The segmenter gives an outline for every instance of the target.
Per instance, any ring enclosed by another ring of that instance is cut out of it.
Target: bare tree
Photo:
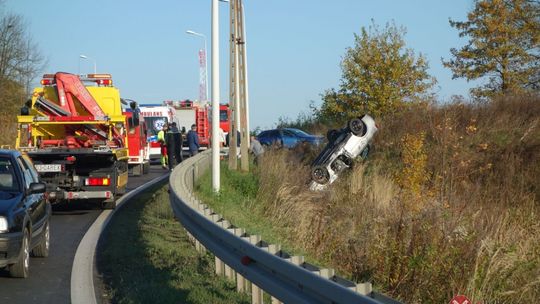
[[[26,30],[27,27],[23,20],[22,16],[14,14],[9,14],[0,17],[0,80],[4,81],[7,80],[16,82],[25,88],[28,94],[29,88],[31,82],[43,68],[45,64],[45,60],[37,45],[28,34]]]

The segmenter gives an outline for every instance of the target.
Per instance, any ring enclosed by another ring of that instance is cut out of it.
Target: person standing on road
[[[178,129],[176,122],[172,122],[171,126],[171,130],[172,136],[174,143],[174,157],[177,165],[183,161],[182,148],[182,136],[179,130]]]
[[[225,144],[226,138],[225,139],[225,134],[222,128],[219,128],[218,133],[219,140],[220,146],[220,148],[223,148]]]
[[[197,128],[195,124],[191,125],[191,129],[187,134],[188,148],[189,146],[190,155],[193,156],[197,154],[200,148],[198,136],[197,132]]]
[[[160,144],[161,150],[161,164],[163,169],[167,169],[168,167],[168,159],[166,142],[165,135],[168,129],[168,124],[164,123],[161,131],[158,132],[157,139]]]
[[[264,148],[254,135],[251,136],[251,141],[249,149],[249,152],[253,154],[254,156],[254,162],[257,166],[258,164],[261,156],[264,152]]]
[[[165,134],[165,139],[167,154],[168,165],[168,169],[171,170],[177,165],[176,152],[177,149],[175,140],[174,135],[175,128],[177,132],[176,124],[174,122],[170,124],[168,129]]]

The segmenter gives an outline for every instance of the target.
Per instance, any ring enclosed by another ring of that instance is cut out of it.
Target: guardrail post
[[[224,271],[225,277],[234,282],[235,282],[236,275],[235,277],[235,271],[229,266],[226,263],[224,266]],[[230,222],[226,220],[221,220],[219,223],[222,228],[226,230],[231,226]]]
[[[319,271],[319,275],[324,278],[328,279],[332,278],[335,274],[335,270],[333,269],[320,269]]]
[[[269,244],[267,248],[269,253],[274,254],[274,255],[278,253],[281,249],[281,245],[277,244]],[[277,299],[278,298],[272,297],[271,298],[271,303],[274,304],[282,304],[282,302]]]
[[[356,291],[361,294],[364,295],[368,295],[372,293],[372,284],[368,282],[364,282],[366,283],[360,283],[356,285]]]
[[[251,283],[251,287],[252,301],[253,304],[263,304],[263,291],[258,286],[253,283]],[[258,244],[261,240],[261,236],[259,235],[251,235],[249,238],[249,242],[254,245],[257,246]]]

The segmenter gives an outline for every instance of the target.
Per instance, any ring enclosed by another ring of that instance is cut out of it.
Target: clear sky
[[[244,0],[249,83],[251,128],[259,127],[266,128],[274,126],[280,116],[294,119],[301,111],[307,111],[310,101],[320,106],[322,93],[328,88],[338,88],[341,72],[339,64],[346,49],[354,44],[354,33],[359,33],[362,26],[369,27],[372,18],[382,28],[389,20],[407,28],[405,39],[409,48],[426,56],[430,64],[430,73],[439,80],[436,92],[441,100],[448,100],[453,93],[467,96],[471,84],[463,80],[452,80],[450,71],[442,66],[440,58],[450,58],[450,48],[465,44],[466,40],[458,37],[458,32],[449,26],[448,19],[465,20],[467,12],[472,8],[472,0],[335,0],[331,1],[311,0]],[[23,15],[28,24],[29,33],[48,60],[47,72],[63,71],[77,73],[92,73],[93,61],[78,58],[81,53],[96,60],[98,72],[111,73],[115,84],[120,90],[122,96],[144,103],[160,103],[164,100],[198,99],[199,73],[197,51],[204,46],[203,39],[184,33],[190,29],[206,35],[210,59],[211,0],[155,0],[151,1],[119,0],[94,0],[90,1],[70,0],[4,0],[5,11]],[[228,58],[229,8],[227,3],[220,3],[220,64],[221,102],[228,101]],[[211,80],[209,59],[208,75]]]

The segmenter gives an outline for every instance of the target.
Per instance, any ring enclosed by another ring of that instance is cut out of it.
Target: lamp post
[[[192,35],[202,37],[204,40],[204,63],[205,65],[204,70],[205,92],[204,101],[208,101],[208,73],[207,54],[207,42],[206,37],[205,35],[191,30],[187,30],[186,33]]]
[[[94,74],[98,73],[97,72],[96,64],[96,60],[92,58],[82,54],[78,57],[80,58],[90,60],[92,60],[94,64]]]

